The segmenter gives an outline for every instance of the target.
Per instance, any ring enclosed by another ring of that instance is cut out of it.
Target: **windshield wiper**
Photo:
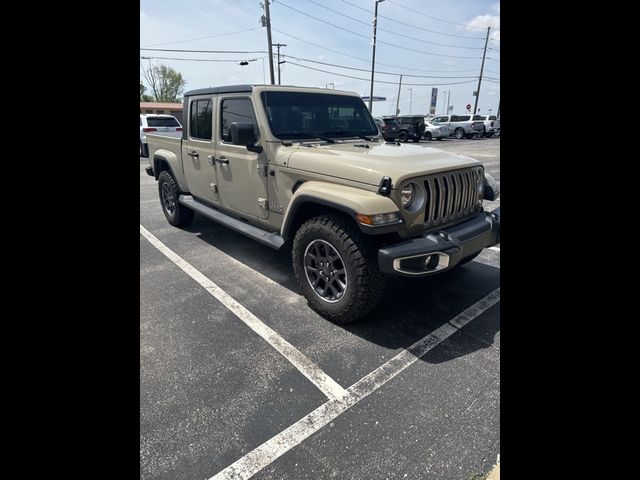
[[[289,137],[301,139],[319,139],[324,141],[328,143],[336,143],[336,141],[328,137],[322,136],[315,133],[300,131],[293,132],[277,132],[278,137]]]
[[[379,140],[379,136],[367,136],[359,134],[356,134],[356,136],[362,139],[369,141],[377,141]]]
[[[368,136],[360,134],[353,132],[349,132],[339,131],[325,131],[321,133],[325,134],[323,135],[340,134],[341,139],[357,137],[368,141],[374,141],[378,139],[378,136]]]

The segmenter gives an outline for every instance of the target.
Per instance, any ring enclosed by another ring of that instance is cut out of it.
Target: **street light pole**
[[[378,4],[385,0],[375,0],[375,9],[373,23],[373,44],[372,55],[371,78],[370,92],[369,103],[369,108],[371,114],[372,112],[373,95],[374,87],[374,80],[375,62],[376,40],[377,19],[378,9]]]
[[[412,113],[412,90],[414,89],[410,88],[408,89],[410,93],[410,106],[409,115],[413,114]]]

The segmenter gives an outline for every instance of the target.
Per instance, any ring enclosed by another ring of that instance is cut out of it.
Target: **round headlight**
[[[412,203],[414,199],[415,195],[415,191],[416,189],[414,183],[409,183],[402,187],[401,192],[401,203],[404,208],[408,208]]]

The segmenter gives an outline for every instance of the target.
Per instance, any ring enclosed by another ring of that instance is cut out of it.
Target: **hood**
[[[333,144],[313,146],[295,146],[289,160],[289,167],[310,172],[332,176],[375,186],[379,185],[383,176],[390,176],[395,189],[405,180],[434,173],[479,165],[478,161],[465,155],[449,153],[426,145],[412,144],[379,144],[369,143],[370,148],[363,148],[354,145],[364,145],[360,143]]]

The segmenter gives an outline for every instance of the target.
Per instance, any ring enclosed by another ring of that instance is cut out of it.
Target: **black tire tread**
[[[188,226],[192,222],[194,215],[194,211],[179,203],[177,199],[180,194],[180,190],[178,185],[171,173],[167,170],[163,170],[159,175],[158,180],[158,190],[162,209],[168,222],[173,226],[178,227]],[[173,192],[176,197],[176,211],[173,217],[168,214],[165,210],[162,201],[162,195],[161,191],[163,183],[168,183]]]
[[[336,245],[346,257],[344,261],[350,263],[356,273],[354,278],[349,279],[353,293],[349,299],[349,303],[338,313],[327,312],[317,307],[313,302],[309,301],[309,305],[317,312],[337,323],[346,323],[354,321],[369,313],[380,301],[384,293],[385,284],[384,277],[378,268],[376,251],[371,241],[350,222],[339,215],[327,214],[310,219],[301,226],[296,233],[293,243],[292,255],[294,262],[294,271],[296,278],[300,285],[305,285],[307,281],[304,271],[300,266],[298,260],[304,255],[304,247],[302,240],[306,234],[316,232],[331,232],[340,245]]]

